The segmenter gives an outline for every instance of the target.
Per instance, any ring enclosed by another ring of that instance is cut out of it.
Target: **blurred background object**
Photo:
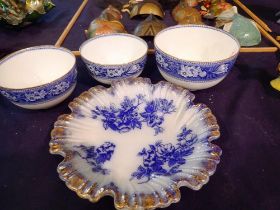
[[[158,1],[154,0],[130,0],[127,4],[123,5],[123,6],[122,12],[127,12],[130,16],[131,19],[138,16],[148,16],[151,14],[152,14],[163,19],[165,14],[163,9],[161,5]]]
[[[235,14],[233,18],[233,21],[225,24],[224,26],[224,30],[228,32],[234,36],[236,38],[237,38],[241,46],[255,46],[261,43],[261,34],[258,28],[253,20],[246,18],[243,16],[239,14]]]
[[[145,20],[139,23],[137,27],[136,27],[134,31],[134,35],[142,37],[150,36],[153,37],[159,32],[165,28],[167,27],[165,23],[157,18],[157,17],[151,14],[145,19]]]
[[[19,26],[23,26],[28,25],[33,22],[37,20],[42,16],[48,12],[53,8],[55,7],[51,0],[0,0],[0,22],[5,25]]]
[[[98,35],[114,33],[126,33],[125,27],[124,26],[121,22],[122,16],[121,12],[115,7],[111,5],[110,5],[104,10],[103,10],[99,17],[98,17],[91,22],[89,28],[85,31],[87,38],[92,38]]]
[[[203,24],[202,20],[201,15],[197,9],[192,7],[191,5],[194,5],[194,2],[190,2],[185,0],[181,0],[177,6],[172,10],[172,15],[174,19],[177,23],[181,25],[190,24]]]
[[[279,91],[280,91],[280,75],[279,77],[271,81],[270,83],[273,88]],[[278,67],[278,71],[280,74],[280,64],[279,62],[277,69]]]

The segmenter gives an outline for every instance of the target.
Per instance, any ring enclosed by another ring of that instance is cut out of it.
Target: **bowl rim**
[[[186,63],[198,64],[207,65],[212,65],[214,64],[228,62],[226,61],[232,60],[237,57],[240,51],[240,44],[239,42],[234,36],[227,32],[221,29],[210,26],[204,25],[188,24],[190,25],[178,25],[169,27],[165,29],[164,29],[157,34],[154,39],[154,44],[156,51],[159,51],[160,53],[170,57],[175,60],[178,61]],[[170,30],[176,29],[177,28],[206,28],[208,29],[217,31],[222,33],[233,39],[236,43],[238,47],[238,49],[236,53],[235,53],[231,56],[227,58],[213,61],[194,61],[185,59],[181,59],[167,53],[160,49],[156,43],[156,39],[163,33]]]
[[[132,65],[142,60],[147,56],[148,50],[148,46],[147,42],[143,39],[139,37],[132,34],[122,33],[113,33],[109,34],[105,34],[99,35],[89,39],[82,43],[79,49],[80,55],[81,53],[81,58],[85,61],[99,66],[108,67],[120,67],[126,65]],[[116,64],[102,64],[95,62],[89,60],[83,56],[82,52],[82,48],[89,43],[100,38],[109,37],[111,36],[124,36],[128,37],[133,38],[141,42],[145,45],[146,49],[144,55],[143,55],[138,58],[126,63]]]
[[[41,50],[48,49],[59,50],[69,54],[70,55],[74,58],[74,63],[73,65],[65,74],[58,78],[52,81],[39,85],[23,88],[12,88],[4,87],[0,85],[0,90],[16,91],[32,89],[39,88],[43,87],[50,84],[58,82],[60,80],[64,79],[69,73],[75,69],[76,63],[76,58],[74,54],[69,49],[62,47],[57,47],[53,45],[37,45],[39,46],[35,46],[26,48],[19,50],[18,50],[7,55],[0,59],[0,66],[9,60],[13,58],[13,57],[28,51]]]

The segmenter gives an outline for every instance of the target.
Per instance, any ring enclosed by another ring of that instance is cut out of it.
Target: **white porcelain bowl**
[[[52,46],[37,46],[18,51],[11,54],[4,58],[0,62],[0,93],[10,100],[13,103],[23,108],[32,109],[43,109],[51,107],[61,102],[69,96],[75,88],[77,71],[76,68],[76,59],[72,52],[64,48],[59,48]]]
[[[87,67],[92,77],[98,81],[105,84],[109,84],[113,81],[126,78],[134,78],[140,75],[144,68],[146,61],[146,57],[148,49],[147,43],[142,39],[136,36],[132,35],[119,33],[111,34],[98,36],[86,41],[81,45],[80,50],[81,56]]]
[[[222,30],[213,27],[201,25],[182,25],[178,26],[170,27],[158,33],[154,41],[156,52],[157,65],[160,72],[165,79],[171,82],[189,89],[192,90],[197,90],[211,87],[222,81],[231,70],[239,53],[240,47],[239,42],[230,34]]]

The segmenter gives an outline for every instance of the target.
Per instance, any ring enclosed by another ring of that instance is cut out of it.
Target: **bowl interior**
[[[130,35],[122,34],[111,34],[113,35],[102,36],[94,38],[88,41],[83,45],[82,45],[80,50],[82,57],[94,63],[105,65],[114,65],[125,64],[136,60],[144,56],[147,52],[148,47],[145,41],[139,38]]]
[[[229,35],[216,29],[212,27],[190,26],[184,26],[180,27],[172,27],[159,33],[155,38],[155,45],[162,51],[176,58],[189,61],[202,62],[213,62],[226,59],[238,53],[240,47],[237,41]]]
[[[39,48],[32,48],[16,52],[5,58],[0,64],[0,86],[5,88],[16,89],[20,89],[33,87],[42,85],[53,81],[63,76],[69,72],[73,67],[75,63],[75,57],[69,52],[63,49],[56,48],[52,47],[41,47]]]

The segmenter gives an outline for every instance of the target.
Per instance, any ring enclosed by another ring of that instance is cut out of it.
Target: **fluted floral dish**
[[[149,79],[141,78],[135,79],[122,80],[113,83],[111,88],[106,89],[102,86],[96,86],[85,92],[69,104],[72,113],[61,115],[56,122],[51,134],[50,153],[63,155],[64,159],[58,166],[58,172],[60,177],[70,189],[74,190],[80,197],[88,199],[93,202],[97,202],[101,197],[109,195],[114,197],[114,204],[117,209],[154,209],[159,207],[163,208],[180,200],[180,194],[179,187],[184,186],[197,190],[207,183],[211,175],[215,172],[216,166],[220,161],[221,149],[210,142],[218,138],[220,134],[216,119],[211,112],[204,104],[193,104],[194,95],[187,90],[163,81],[152,85]]]

